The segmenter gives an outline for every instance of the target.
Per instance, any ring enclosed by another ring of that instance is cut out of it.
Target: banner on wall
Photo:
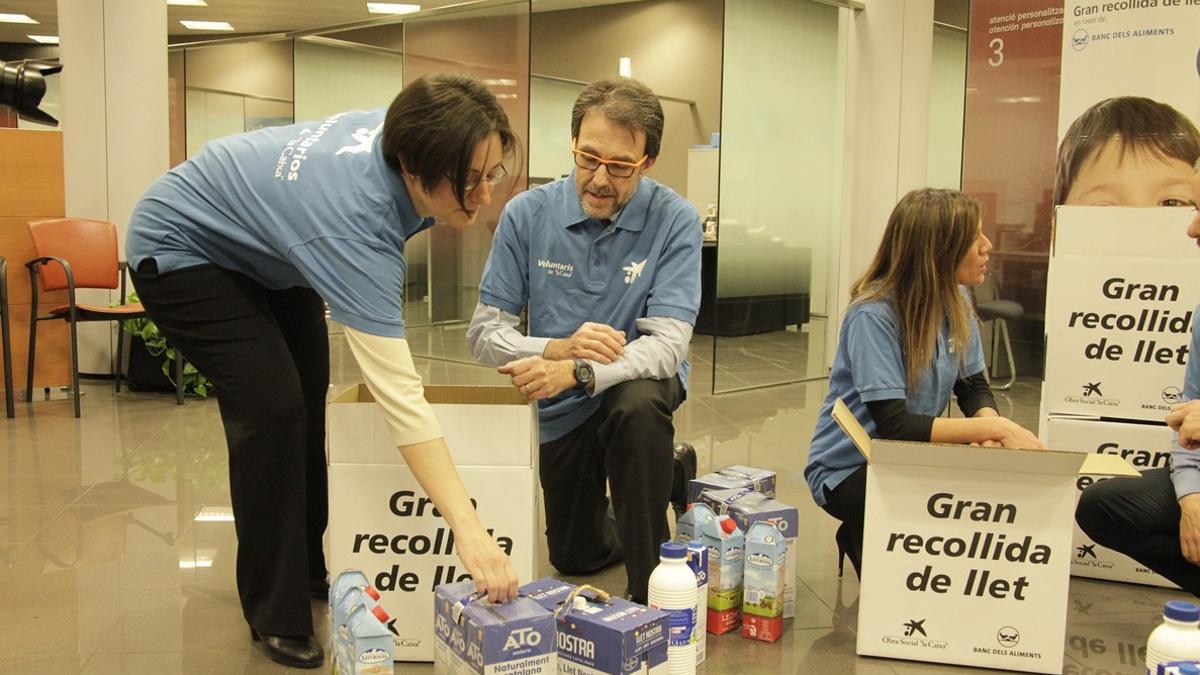
[[[1066,0],[1062,42],[1062,77],[1058,126],[1060,138],[1075,119],[1096,102],[1115,96],[1142,96],[1171,105],[1193,120],[1200,119],[1200,0]]]

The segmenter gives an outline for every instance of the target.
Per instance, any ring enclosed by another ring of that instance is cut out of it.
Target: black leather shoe
[[[251,638],[256,642],[261,642],[268,657],[274,661],[290,667],[311,669],[321,667],[324,660],[323,648],[315,640],[312,636],[294,637],[285,637],[264,635],[260,636],[256,629],[250,628]]]
[[[697,471],[697,457],[693,446],[688,443],[675,443],[673,451],[674,466],[671,502],[677,521],[687,509],[687,499],[688,487],[691,480],[695,479]]]
[[[330,586],[327,580],[322,579],[320,580],[314,580],[309,582],[309,588],[310,598],[313,600],[328,602]]]

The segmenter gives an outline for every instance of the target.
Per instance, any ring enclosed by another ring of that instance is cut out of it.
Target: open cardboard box
[[[451,531],[418,484],[393,441],[380,408],[364,385],[356,385],[333,397],[327,405],[327,452],[329,476],[329,523],[326,535],[327,564],[333,574],[348,568],[361,569],[382,594],[380,603],[395,620],[393,624],[396,661],[432,661],[434,652],[434,585],[464,578],[467,573],[458,559]],[[536,471],[538,428],[536,407],[509,387],[463,386],[425,387],[461,477],[484,524],[510,556],[518,578],[529,579],[536,577],[538,486]]]
[[[863,560],[857,640],[857,654],[1055,674],[1062,671],[1077,475],[1139,475],[1121,456],[1062,451],[992,448],[872,439],[842,401],[836,402],[832,415],[868,460]]]

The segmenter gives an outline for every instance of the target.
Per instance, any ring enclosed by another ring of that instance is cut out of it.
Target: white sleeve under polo
[[[406,446],[433,440],[443,436],[440,425],[424,395],[423,383],[415,368],[406,339],[374,335],[346,326],[345,331],[347,342],[359,366],[369,390],[383,410],[386,421],[397,446]]]

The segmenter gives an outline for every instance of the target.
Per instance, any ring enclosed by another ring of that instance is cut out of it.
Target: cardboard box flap
[[[475,386],[452,385],[428,385],[424,387],[425,399],[432,404],[476,404],[499,405],[529,405],[529,401],[512,387],[508,386],[483,385]],[[333,397],[330,402],[343,403],[369,403],[375,400],[367,386],[361,383],[353,385]]]
[[[1124,457],[1117,455],[1097,453],[1088,453],[1079,473],[1115,476],[1128,476],[1141,477],[1141,473],[1132,466]]]
[[[841,398],[835,401],[832,413],[833,418],[838,425],[852,440],[868,462],[872,462],[872,440]]]

